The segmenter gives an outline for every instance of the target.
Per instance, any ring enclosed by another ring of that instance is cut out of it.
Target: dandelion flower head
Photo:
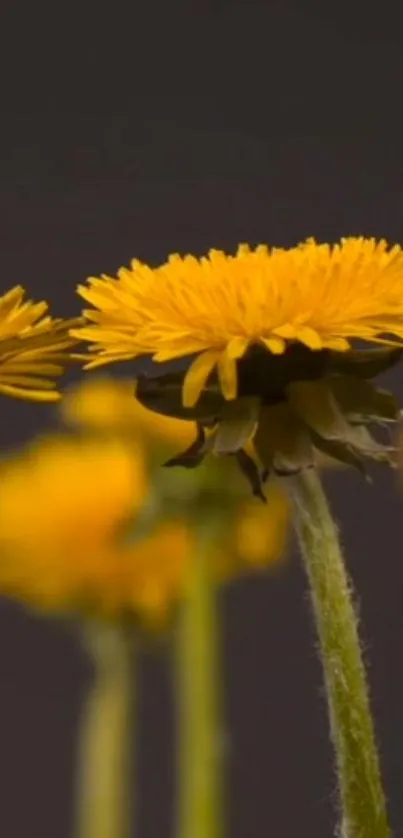
[[[65,364],[69,357],[69,349],[77,342],[70,334],[70,329],[80,323],[79,319],[68,320],[54,319],[47,315],[47,303],[24,300],[24,289],[20,286],[16,286],[0,297],[0,393],[17,398],[49,402],[59,399],[59,394],[55,388],[55,379],[63,373]]]
[[[86,286],[79,286],[79,294],[93,307],[83,312],[89,324],[72,333],[91,344],[88,367],[148,356],[158,365],[187,356],[190,360],[183,385],[183,405],[190,407],[196,403],[212,371],[217,371],[221,390],[227,400],[237,396],[237,364],[254,346],[280,357],[296,342],[310,351],[346,352],[355,338],[375,343],[401,343],[403,336],[403,252],[399,246],[388,248],[386,241],[351,236],[334,245],[318,244],[313,238],[289,249],[241,245],[234,256],[213,249],[204,257],[171,255],[166,263],[154,269],[136,260],[127,268],[120,268],[117,277],[90,278]]]

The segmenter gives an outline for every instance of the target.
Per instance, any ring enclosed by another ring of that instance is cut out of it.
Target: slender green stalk
[[[179,797],[177,838],[223,838],[223,810],[221,769],[222,731],[220,726],[219,697],[222,675],[218,668],[218,635],[216,621],[215,587],[211,577],[207,543],[202,542],[192,564],[191,576],[187,593],[182,605],[178,635],[177,664],[179,747]]]
[[[292,491],[296,526],[309,580],[323,667],[330,720],[331,734],[335,751],[341,808],[341,838],[390,838],[385,801],[382,786],[364,667],[361,655],[356,616],[352,602],[351,589],[338,542],[337,530],[333,521],[316,471],[307,469],[294,478]]]
[[[131,720],[132,716],[133,686],[132,648],[127,634],[123,628],[117,625],[97,624],[84,627],[85,645],[91,655],[95,669],[93,682],[83,710],[80,733],[77,787],[77,817],[76,832],[77,838],[129,838],[132,812],[130,781],[131,772],[130,759],[132,744]]]

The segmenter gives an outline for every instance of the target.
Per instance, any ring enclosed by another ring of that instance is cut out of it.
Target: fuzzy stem
[[[178,838],[222,838],[223,832],[222,788],[220,742],[222,734],[219,719],[219,692],[221,673],[217,665],[218,647],[218,635],[216,623],[215,585],[211,578],[208,550],[209,544],[203,542],[203,536],[192,565],[187,593],[182,604],[178,633],[177,662],[179,745],[179,785]]]
[[[376,747],[364,666],[361,655],[356,616],[352,602],[350,585],[339,546],[338,537],[318,475],[314,470],[305,470],[293,479],[292,493],[294,504],[295,524],[306,566],[317,628],[326,689],[331,732],[335,752],[341,807],[341,838],[390,838],[385,802]]]
[[[133,687],[133,669],[131,657],[132,648],[125,629],[117,625],[98,624],[85,627],[84,635],[85,645],[91,656],[95,667],[94,679],[82,714],[79,749],[77,797],[77,819],[76,832],[77,838],[129,838],[132,812],[129,787],[131,774],[129,761],[132,748],[131,726]]]

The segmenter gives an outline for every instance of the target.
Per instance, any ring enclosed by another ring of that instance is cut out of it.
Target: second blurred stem
[[[222,739],[220,695],[223,675],[219,660],[220,646],[217,625],[216,602],[216,591],[211,572],[212,562],[210,552],[212,541],[201,534],[191,567],[186,595],[181,605],[180,620],[177,639],[177,670],[179,749],[179,769],[178,776],[179,790],[177,838],[223,838],[224,832],[223,814]]]
[[[93,682],[83,710],[78,748],[76,838],[128,838],[131,833],[132,807],[131,776],[131,756],[133,749],[133,737],[132,733],[134,668],[132,655],[133,651],[130,635],[123,625],[106,623],[86,624],[83,629],[83,643],[94,664]]]

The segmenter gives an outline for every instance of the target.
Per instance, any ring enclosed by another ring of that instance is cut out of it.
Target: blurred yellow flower
[[[214,560],[216,577],[222,581],[253,571],[266,569],[280,563],[286,553],[287,543],[290,527],[290,509],[287,496],[278,483],[271,482],[266,488],[267,506],[255,500],[247,499],[240,501],[230,533],[226,532],[226,537],[218,548]]]
[[[245,502],[238,515],[234,530],[234,545],[240,560],[247,565],[254,568],[265,567],[274,563],[284,555],[289,528],[290,518],[290,510],[287,497],[278,485],[270,484],[266,489],[267,505],[263,505],[255,500]]]
[[[169,608],[184,596],[190,563],[193,559],[195,537],[189,525],[183,520],[163,521],[145,538],[126,549],[125,557],[127,573],[127,594],[129,601],[128,606],[136,609],[149,626],[160,626],[166,619]]]
[[[174,602],[185,596],[190,563],[193,559],[196,535],[195,522],[199,514],[198,526],[210,525],[209,513],[203,507],[203,486],[192,494],[191,510],[182,502],[165,509],[169,502],[162,496],[154,512],[149,506],[152,493],[158,492],[158,483],[150,485],[145,451],[134,437],[129,444],[115,436],[72,437],[59,435],[46,437],[0,463],[0,592],[44,611],[113,617],[133,616],[151,628],[161,626]],[[279,487],[270,484],[267,507],[246,498],[236,490],[229,538],[225,511],[216,538],[217,550],[211,545],[211,574],[218,581],[224,581],[249,569],[265,567],[279,560],[284,553],[288,521],[287,500]],[[203,472],[194,472],[196,481],[201,481]]]
[[[190,445],[196,437],[196,427],[195,423],[162,415],[148,409],[135,398],[136,381],[105,376],[88,376],[77,386],[66,391],[60,404],[60,413],[65,422],[85,430],[103,432],[139,438],[145,445],[158,443],[165,446],[181,447]]]
[[[242,491],[241,478],[229,460],[223,472],[212,467],[180,474],[187,478],[182,492],[174,490],[175,476],[152,465],[152,446],[163,448],[177,440],[183,446],[184,433],[194,432],[193,424],[154,415],[135,402],[131,382],[111,380],[85,381],[62,401],[62,414],[87,432],[83,435],[53,435],[39,440],[0,462],[0,592],[45,611],[115,617],[131,615],[149,626],[161,626],[173,604],[186,595],[190,563],[193,559],[197,527],[215,525],[217,550],[211,544],[211,575],[220,582],[251,569],[270,565],[283,556],[288,522],[288,504],[279,486],[269,485],[267,507],[249,500]],[[230,489],[231,503],[221,510],[222,480]]]
[[[117,439],[81,441],[70,437],[50,437],[31,445],[27,450],[4,461],[0,466],[0,588],[5,593],[55,610],[81,608],[103,612],[108,610],[125,611],[136,599],[136,579],[140,572],[136,565],[136,554],[140,557],[145,576],[143,545],[139,542],[136,546],[128,544],[127,532],[147,499],[148,482],[140,449],[135,450]],[[153,548],[148,547],[150,557]]]
[[[48,307],[46,302],[34,303],[28,300],[24,302],[24,289],[20,286],[16,286],[0,297],[0,393],[19,398],[37,401],[56,401],[60,397],[55,388],[54,379],[63,373],[65,363],[69,357],[68,351],[77,341],[68,334],[71,328],[80,324],[81,319],[62,320],[44,316]]]

